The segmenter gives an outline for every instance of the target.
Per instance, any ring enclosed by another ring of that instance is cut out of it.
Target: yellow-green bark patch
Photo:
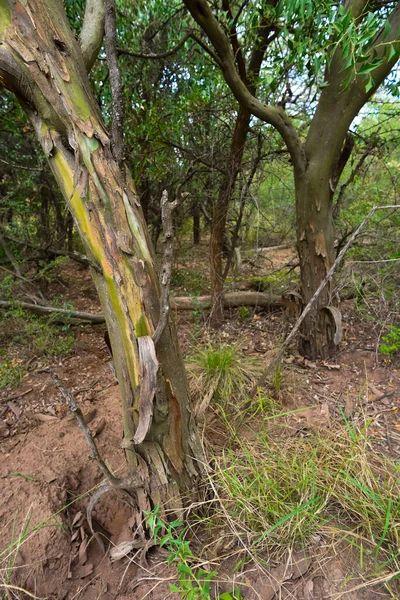
[[[90,152],[93,152],[97,150],[99,146],[99,143],[97,139],[93,137],[94,138],[90,138],[87,136],[85,136],[86,144]]]
[[[135,324],[135,329],[136,337],[148,336],[149,334],[146,320],[143,315],[139,318],[139,319]]]
[[[7,28],[11,25],[11,11],[7,2],[7,0],[0,0],[0,37],[4,33]]]

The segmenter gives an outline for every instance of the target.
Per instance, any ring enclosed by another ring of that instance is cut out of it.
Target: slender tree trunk
[[[27,3],[10,3],[0,0],[0,81],[16,93],[32,122],[55,177],[71,211],[84,244],[109,331],[116,371],[120,387],[124,436],[122,443],[130,472],[140,473],[144,486],[137,492],[140,509],[146,508],[146,502],[139,499],[148,496],[156,503],[178,496],[178,491],[194,491],[202,471],[203,454],[191,410],[184,365],[180,354],[173,322],[169,321],[155,349],[159,367],[156,381],[154,380],[155,360],[151,337],[157,325],[160,312],[160,295],[158,278],[145,222],[135,189],[129,174],[122,172],[112,157],[109,139],[91,92],[81,51],[69,26],[60,0],[31,0]]]
[[[223,269],[224,237],[229,206],[234,190],[236,180],[241,167],[246,140],[250,121],[250,113],[245,109],[240,107],[238,113],[232,140],[230,155],[227,166],[214,209],[210,241],[212,293],[213,299],[211,315],[211,326],[218,327],[223,319],[223,288],[224,284]]]
[[[201,231],[200,208],[198,204],[199,203],[196,203],[193,208],[192,210],[193,226],[193,243],[194,245],[198,245],[200,243],[201,239]]]
[[[334,261],[334,231],[332,213],[332,193],[328,177],[323,177],[324,170],[318,161],[312,161],[303,176],[296,178],[297,243],[300,262],[301,286],[304,306],[309,302]],[[324,308],[335,304],[335,299],[332,292],[334,281],[331,280],[319,297],[318,301],[304,322],[300,332],[299,350],[302,355],[312,360],[319,358],[328,358],[334,351],[335,324],[329,311]]]
[[[74,225],[74,221],[72,215],[69,214],[71,213],[67,213],[65,218],[66,224],[66,228],[67,248],[68,252],[73,252],[74,250],[73,235]]]

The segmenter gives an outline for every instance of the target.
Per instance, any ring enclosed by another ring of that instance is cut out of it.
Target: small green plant
[[[280,365],[278,365],[275,370],[273,379],[272,383],[273,389],[278,393],[281,389],[283,381],[283,377],[284,378],[282,369]]]
[[[60,256],[54,260],[44,265],[39,271],[37,275],[37,279],[45,279],[49,284],[56,279],[58,275],[59,267],[69,263],[69,258],[64,256]]]
[[[10,387],[14,387],[18,386],[21,382],[24,374],[24,370],[22,366],[20,361],[15,360],[11,360],[6,357],[0,358],[0,389],[8,386]],[[0,353],[4,355],[4,352]]]
[[[244,307],[240,307],[239,310],[239,315],[241,320],[245,320],[249,318],[250,314],[250,312],[248,308]]]
[[[171,281],[172,288],[179,288],[186,292],[193,294],[204,293],[204,290],[207,289],[209,283],[207,279],[203,274],[196,270],[183,268],[173,270]]]
[[[201,332],[203,324],[203,309],[201,303],[198,298],[200,294],[195,294],[192,298],[193,311],[192,312],[194,325],[193,328],[193,336],[196,340],[201,336]]]
[[[389,333],[382,337],[383,341],[387,343],[381,344],[380,348],[380,352],[386,355],[391,359],[400,349],[400,328],[392,325],[387,326]]]
[[[64,330],[60,330],[57,325],[45,320],[31,315],[26,321],[23,328],[25,336],[29,338],[34,347],[36,352],[40,354],[54,356],[59,356],[71,353],[74,342],[74,334]]]
[[[190,542],[184,538],[187,528],[179,521],[175,521],[167,524],[163,522],[159,516],[159,507],[157,506],[153,511],[147,514],[146,522],[156,542],[162,547],[166,547],[169,553],[168,560],[168,565],[175,563],[179,581],[179,585],[170,584],[170,588],[172,592],[180,593],[182,597],[188,600],[210,600],[210,587],[212,579],[218,573],[215,571],[207,571],[203,568],[194,566],[195,558],[190,547]]]
[[[64,509],[65,507],[56,513],[47,517],[41,522],[33,526],[31,524],[32,516],[29,511],[21,526],[20,534],[16,533],[16,527],[14,522],[10,523],[11,529],[11,538],[8,547],[0,550],[0,588],[5,589],[4,593],[0,596],[1,600],[8,600],[12,597],[21,597],[8,592],[15,590],[27,596],[35,597],[26,590],[12,583],[16,568],[17,557],[25,543],[34,535],[42,529],[55,527],[65,531],[63,524],[57,517]],[[19,474],[13,474],[26,478],[35,482],[33,478]]]

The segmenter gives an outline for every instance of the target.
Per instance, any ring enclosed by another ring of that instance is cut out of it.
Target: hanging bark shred
[[[140,382],[139,409],[139,420],[133,440],[134,444],[139,444],[144,440],[152,422],[153,410],[153,401],[156,390],[157,382],[157,375],[159,364],[156,357],[154,342],[150,336],[142,336],[137,338],[139,351],[140,369]]]
[[[330,305],[323,308],[323,310],[328,311],[332,317],[335,324],[335,332],[333,341],[335,345],[339,345],[341,341],[342,337],[342,315],[339,309],[334,306]]]

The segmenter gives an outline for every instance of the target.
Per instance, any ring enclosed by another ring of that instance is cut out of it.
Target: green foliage
[[[386,335],[382,337],[382,340],[387,343],[380,345],[380,352],[386,355],[391,359],[400,349],[400,328],[392,325],[388,325],[387,328],[390,331]]]
[[[248,308],[246,307],[239,307],[239,315],[241,320],[245,320],[249,318],[250,316],[250,312]]]
[[[183,527],[183,523],[179,521],[175,521],[171,523],[164,523],[159,516],[159,508],[157,505],[152,512],[147,513],[146,522],[154,539],[161,547],[165,547],[169,551],[168,561],[168,565],[174,564],[176,568],[179,584],[180,585],[170,584],[171,592],[180,593],[182,597],[187,600],[210,600],[210,588],[213,578],[218,574],[217,571],[208,571],[200,566],[195,566],[196,559],[190,547],[190,543],[185,537],[187,531],[187,527]],[[240,600],[238,595],[225,594],[219,597],[222,600]]]
[[[24,329],[24,334],[30,338],[35,350],[39,355],[60,356],[71,353],[75,339],[73,332],[60,331],[58,327],[50,322],[42,319],[31,316],[26,322]]]
[[[207,278],[202,273],[195,269],[181,268],[175,270],[174,268],[171,279],[171,284],[173,288],[178,288],[191,295],[203,293],[209,285]]]
[[[0,354],[0,389],[7,387],[16,387],[21,383],[24,373],[23,367],[18,359],[10,359],[5,356],[4,350],[2,350]]]
[[[36,355],[55,356],[62,356],[72,352],[75,339],[74,333],[69,330],[68,323],[61,328],[58,324],[54,322],[55,317],[40,317],[26,312],[17,305],[4,314],[4,319],[8,324],[8,329],[10,337],[9,346],[18,346],[22,348],[27,348]],[[14,385],[20,382],[20,376],[16,375],[21,371],[20,367],[16,369],[14,379],[12,376],[13,371],[12,364],[8,361],[3,367],[15,381]],[[5,355],[5,348],[3,352]]]

